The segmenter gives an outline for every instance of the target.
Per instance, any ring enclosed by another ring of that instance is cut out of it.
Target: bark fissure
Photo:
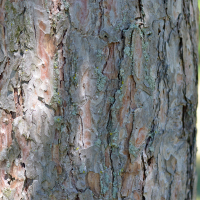
[[[143,180],[142,193],[142,200],[145,200],[144,189],[144,187],[146,179],[146,170],[144,158],[142,153],[142,160],[143,174]]]
[[[186,199],[191,200],[195,198],[195,123],[196,117],[195,113],[197,98],[195,91],[197,82],[197,29],[195,21],[197,17],[197,9],[194,2],[182,1],[154,1],[106,0],[92,1],[88,0],[66,1],[61,0],[51,1],[4,1],[0,6],[0,91],[0,181],[0,198],[13,199],[69,199],[74,200],[95,199],[153,199],[157,200],[164,199]]]
[[[100,16],[100,23],[98,31],[99,35],[102,28],[103,24],[104,14],[103,1],[105,0],[100,0],[99,4]]]

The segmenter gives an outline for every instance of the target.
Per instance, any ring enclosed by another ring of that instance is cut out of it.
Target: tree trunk
[[[38,200],[93,200],[98,199],[151,200],[195,200],[196,188],[195,162],[196,154],[196,135],[197,77],[198,54],[197,50],[198,36],[198,11],[197,0],[75,0],[50,0],[0,0],[0,199],[5,200],[31,199]]]

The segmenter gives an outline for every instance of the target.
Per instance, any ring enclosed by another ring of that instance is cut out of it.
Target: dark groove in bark
[[[102,28],[104,19],[104,11],[103,4],[103,0],[100,0],[99,4],[100,14],[101,12],[100,16],[101,14],[100,19],[100,25],[98,31],[98,33],[99,35]]]
[[[143,179],[142,192],[142,200],[145,200],[144,191],[144,187],[145,181],[147,177],[146,178],[146,173],[145,162],[143,156],[143,152],[141,158],[142,158],[143,172]]]

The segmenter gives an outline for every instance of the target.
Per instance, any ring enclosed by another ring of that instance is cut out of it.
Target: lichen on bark
[[[198,55],[197,50],[198,27],[197,23],[198,15],[197,0],[186,1],[134,0],[55,0],[49,1],[41,0],[0,0],[0,199],[68,199],[72,200],[115,199],[153,199],[158,200],[195,199],[196,189],[195,163],[196,147],[195,140],[196,136],[197,74]]]

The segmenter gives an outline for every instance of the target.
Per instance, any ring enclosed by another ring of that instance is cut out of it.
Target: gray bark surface
[[[5,200],[33,199],[38,200],[93,200],[97,199],[152,200],[196,200],[196,173],[195,169],[196,147],[197,68],[198,64],[198,11],[197,0],[68,0],[0,0],[0,199]]]

